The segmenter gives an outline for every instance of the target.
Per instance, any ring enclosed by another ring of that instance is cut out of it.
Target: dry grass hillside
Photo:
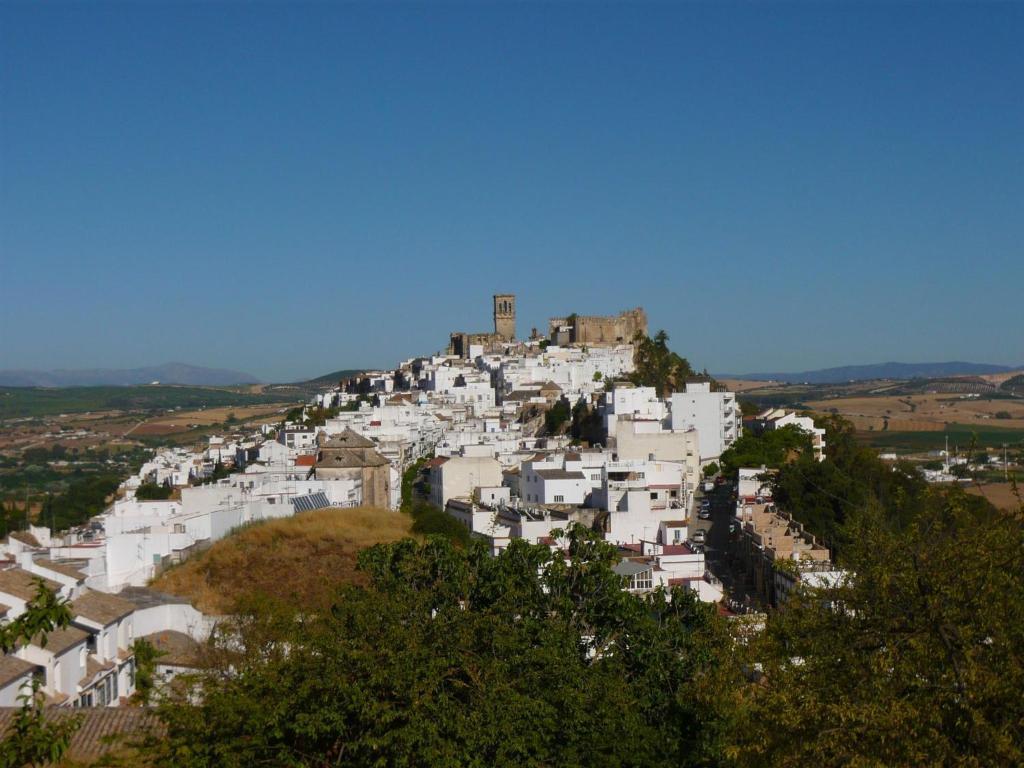
[[[362,575],[355,570],[357,551],[374,544],[393,541],[409,536],[413,518],[398,512],[363,507],[354,509],[328,509],[302,513],[296,516],[259,523],[243,529],[216,543],[210,549],[161,575],[151,586],[156,590],[189,598],[200,611],[213,614],[230,613],[240,598],[261,594],[269,595],[307,606],[316,605],[329,598],[339,583],[361,583]]]

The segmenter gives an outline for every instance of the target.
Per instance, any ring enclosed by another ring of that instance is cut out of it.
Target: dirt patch
[[[340,584],[362,582],[365,577],[355,569],[358,551],[377,543],[394,541],[410,535],[412,518],[398,512],[369,508],[319,510],[253,525],[217,542],[210,549],[161,575],[151,586],[156,590],[188,598],[203,612],[217,614],[232,612],[240,599],[263,595],[285,599],[297,605],[312,607],[327,604]]]
[[[982,496],[987,499],[997,508],[1009,511],[1018,511],[1021,507],[1021,500],[1016,496],[1010,483],[992,483],[979,486],[971,486],[967,488],[968,493]],[[1024,494],[1024,488],[1018,487],[1019,492]]]

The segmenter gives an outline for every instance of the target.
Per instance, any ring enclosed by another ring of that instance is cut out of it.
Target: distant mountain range
[[[715,374],[719,378],[728,378],[746,380],[769,380],[790,383],[828,384],[862,380],[887,379],[937,378],[948,376],[998,374],[1024,369],[1024,365],[1017,367],[956,361],[933,363],[909,363],[891,362],[867,365],[846,366],[800,372],[784,373]]]
[[[172,362],[157,366],[128,369],[59,369],[50,371],[28,370],[0,370],[0,386],[21,387],[128,386],[153,383],[201,386],[222,386],[253,383],[260,383],[256,377],[247,373],[223,369],[217,369]]]

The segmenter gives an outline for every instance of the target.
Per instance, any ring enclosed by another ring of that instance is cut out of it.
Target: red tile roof
[[[311,467],[316,464],[316,455],[301,455],[296,457],[295,464],[297,466],[304,466]]]
[[[662,554],[667,555],[681,555],[694,554],[692,550],[685,544],[664,545],[662,548]]]
[[[158,736],[164,732],[164,727],[152,709],[132,707],[90,707],[78,709],[58,708],[46,711],[48,719],[61,720],[72,717],[80,718],[79,727],[73,731],[66,757],[70,761],[91,763],[102,755],[125,748],[125,739],[131,737],[136,741],[146,734],[151,733]],[[4,706],[0,711],[0,735],[5,734],[13,725],[21,708]]]

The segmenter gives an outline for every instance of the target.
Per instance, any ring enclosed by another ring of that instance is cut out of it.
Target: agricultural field
[[[944,447],[947,437],[951,451],[963,451],[972,446],[977,450],[1000,448],[1005,443],[1013,450],[1024,450],[1024,429],[1006,429],[952,423],[938,429],[911,431],[858,431],[858,437],[870,445],[881,450],[890,450],[899,453],[925,452],[938,450]]]
[[[285,412],[306,400],[290,387],[282,391],[235,391],[251,387],[229,389],[190,387],[102,387],[58,390],[0,388],[0,404],[6,403],[5,413],[19,414],[0,419],[0,455],[16,455],[18,451],[39,447],[47,448],[57,444],[78,450],[164,444],[187,444],[204,439],[210,434],[229,431],[246,425],[280,420]],[[96,405],[109,406],[98,410],[75,410]],[[124,408],[108,407],[119,402]],[[162,407],[168,403],[184,403]]]
[[[124,437],[131,436],[135,438],[177,436],[184,435],[190,439],[206,432],[206,428],[220,426],[234,429],[250,424],[259,424],[281,420],[283,416],[294,404],[287,403],[283,405],[270,405],[232,406],[171,412],[164,415],[147,418],[140,421],[123,433]]]
[[[0,387],[0,421],[21,418],[40,417],[89,412],[130,411],[164,411],[174,408],[186,409],[203,407],[236,406],[289,402],[304,399],[300,391],[292,387],[279,387],[264,385],[232,387],[205,387],[158,385],[136,386],[72,387],[66,388]]]
[[[1017,394],[1014,384],[1020,376],[1014,373],[980,376],[949,377],[941,379],[881,380],[822,385],[729,381],[742,401],[757,408],[784,407],[821,414],[837,414],[853,423],[861,439],[878,448],[902,453],[925,452],[942,448],[948,435],[951,446],[999,447],[1006,443],[1013,447],[1024,447],[1024,397]]]
[[[1024,429],[1024,399],[1014,398],[991,399],[983,396],[977,398],[947,394],[925,394],[921,395],[883,395],[833,398],[805,401],[807,409],[822,413],[837,413],[854,422],[859,430],[872,431],[898,431],[902,432],[942,430],[946,424],[954,423],[982,428]]]

